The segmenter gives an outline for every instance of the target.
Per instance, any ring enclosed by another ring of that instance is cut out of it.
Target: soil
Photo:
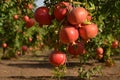
[[[53,78],[53,69],[54,69],[52,65],[50,64],[48,60],[48,56],[42,55],[38,56],[34,56],[28,55],[27,56],[21,57],[17,59],[7,60],[1,60],[0,63],[0,80],[58,80]],[[85,69],[88,69],[98,65],[102,65],[102,69],[101,70],[102,74],[98,73],[99,74],[92,75],[92,76],[91,80],[120,80],[120,58],[119,56],[114,58],[115,62],[115,65],[111,67],[107,67],[105,64],[106,63],[100,63],[96,61],[91,61],[86,64],[84,64]],[[68,60],[67,64],[66,62],[67,68],[67,69],[64,77],[59,80],[84,80],[77,77],[78,73],[77,74],[79,63],[76,59],[70,59],[72,60]]]

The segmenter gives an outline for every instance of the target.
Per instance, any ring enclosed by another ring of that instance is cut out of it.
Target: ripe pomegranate
[[[67,50],[68,50],[69,53],[75,56],[79,55],[80,54],[85,54],[85,50],[84,43],[80,42],[75,43],[77,44],[71,44],[69,45]]]
[[[32,38],[30,36],[28,39],[29,42],[32,42]]]
[[[66,44],[74,42],[78,39],[79,35],[79,33],[77,29],[73,26],[62,26],[64,27],[60,30],[59,37],[60,41],[64,44]]]
[[[92,23],[93,24],[83,25],[80,29],[79,27],[79,31],[80,37],[84,40],[89,40],[91,38],[97,37],[96,36],[98,33],[98,29],[97,25]]]
[[[32,4],[28,4],[28,9],[32,10],[33,9],[33,5]]]
[[[61,2],[55,5],[54,14],[55,18],[59,21],[63,20],[68,10],[69,12],[72,8],[72,6],[67,2],[63,2],[65,1]]]
[[[35,10],[34,16],[35,20],[40,24],[38,25],[50,25],[51,23],[51,16],[49,14],[49,9],[48,8],[43,6],[44,7],[40,7]]]
[[[97,55],[103,55],[104,50],[103,49],[102,47],[98,47],[96,50]]]
[[[23,45],[22,48],[23,51],[27,51],[28,47],[25,45]]]
[[[19,52],[18,50],[16,53],[17,56],[20,56],[21,54],[20,50]]]
[[[64,64],[66,61],[66,57],[65,53],[58,51],[54,51],[50,54],[49,59],[50,63],[55,66],[59,66]]]
[[[29,20],[29,18],[26,14],[24,17],[23,15],[23,20],[26,22],[30,21]]]
[[[116,40],[112,42],[112,48],[118,48],[119,42],[120,41]]]
[[[29,47],[29,50],[32,51],[34,49],[31,47]]]
[[[27,21],[26,24],[27,29],[28,28],[32,27],[35,23],[34,19],[29,19],[28,23]]]
[[[18,20],[18,18],[19,18],[17,14],[13,16],[14,20]]]
[[[69,14],[68,12],[67,19],[70,24],[78,26],[80,24],[86,21],[87,20],[88,12],[85,8],[79,7],[75,7],[77,8],[73,8],[71,12]]]
[[[3,48],[7,48],[7,43],[3,43],[2,46]]]

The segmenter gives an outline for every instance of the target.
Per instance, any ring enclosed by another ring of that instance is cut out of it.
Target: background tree
[[[7,57],[11,57],[16,55],[17,51],[21,51],[23,45],[26,45],[28,47],[33,46],[37,44],[38,45],[39,40],[40,42],[40,29],[37,28],[39,28],[36,23],[34,19],[34,13],[33,13],[36,6],[34,2],[34,0],[1,0],[0,3],[0,37],[1,35],[0,40],[0,45],[5,44],[3,43],[7,44],[7,47],[3,47],[3,54],[4,52],[3,58]]]

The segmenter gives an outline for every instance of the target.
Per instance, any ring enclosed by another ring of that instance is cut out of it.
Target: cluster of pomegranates
[[[104,57],[105,53],[105,51],[103,47],[100,47],[96,48],[97,59],[98,58],[100,60]],[[119,46],[119,41],[117,40],[113,40],[115,41],[112,41],[111,45],[111,49],[117,49]]]
[[[85,50],[84,41],[87,41],[92,38],[96,37],[96,36],[98,32],[98,28],[96,24],[92,22],[91,21],[92,17],[86,9],[82,7],[74,7],[68,2],[60,2],[55,5],[53,10],[53,14],[50,14],[49,8],[45,6],[42,6],[36,9],[34,15],[35,20],[39,23],[39,26],[48,25],[52,25],[52,20],[55,19],[59,22],[63,21],[62,25],[59,31],[58,32],[59,40],[61,44],[66,44],[68,45],[66,49],[68,52],[69,53],[75,56],[79,55],[80,54],[85,54]],[[66,61],[66,57],[65,53],[57,50],[56,50],[51,53],[50,58],[49,58],[51,63],[56,66],[63,65],[65,62]],[[81,41],[79,40],[77,39],[81,39]]]
[[[29,18],[29,16],[25,15],[22,17],[23,21],[25,21],[26,25],[25,27],[27,28],[31,28],[33,25],[34,27],[35,21],[33,18]],[[18,20],[19,18],[19,17],[16,13],[13,17],[14,20]]]
[[[25,27],[28,28],[32,27],[33,25],[34,27],[35,21],[32,17],[31,19],[28,15],[24,15],[21,17],[23,21],[25,21],[26,25]],[[27,9],[32,10],[33,9],[33,5],[29,3],[30,4],[26,4],[23,6]],[[13,15],[13,19],[16,20],[18,20],[20,17],[18,14],[20,13]]]
[[[92,21],[92,17],[89,12],[88,10],[87,10],[83,7],[73,7],[73,5],[71,3],[62,1],[64,2],[55,3],[57,4],[52,9],[48,7],[44,6],[41,6],[35,10],[34,17],[37,22],[38,22],[40,27],[42,27],[44,25],[52,25],[52,21],[55,20],[63,24],[62,25],[59,29],[58,32],[59,39],[59,43],[65,45],[63,44],[67,45],[66,51],[71,54],[75,56],[80,55],[84,55],[86,52],[84,44],[90,40],[91,39],[97,36],[98,32],[98,28],[97,24],[93,23]],[[51,64],[53,64],[55,66],[59,66],[64,64],[66,60],[66,56],[64,52],[58,51],[60,50],[55,49],[50,55],[49,59],[50,59]],[[99,51],[99,50],[101,51],[100,55],[103,54],[103,50],[101,48],[96,51],[100,52]],[[52,10],[51,12],[49,11]]]

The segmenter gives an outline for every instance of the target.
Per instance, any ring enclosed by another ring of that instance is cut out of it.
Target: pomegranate
[[[44,7],[40,7],[36,9],[34,15],[35,19],[39,24],[40,25],[50,25],[51,23],[51,16],[49,14],[49,9],[48,8],[43,6]]]
[[[22,48],[23,51],[27,51],[28,47],[25,45],[23,45]]]
[[[102,47],[98,47],[96,50],[97,55],[103,55],[104,50],[103,49]]]
[[[49,59],[50,63],[55,66],[59,66],[64,64],[66,61],[66,57],[65,53],[58,51],[54,51],[50,54]]]
[[[32,27],[35,23],[34,19],[29,19],[28,23],[27,21],[26,24],[27,29],[28,28]]]
[[[18,15],[17,14],[13,16],[14,20],[18,20]]]
[[[83,24],[81,28],[79,28],[79,32],[80,36],[83,40],[89,40],[91,38],[97,37],[96,36],[98,33],[98,29],[97,25],[92,23],[93,24],[84,25]]]
[[[20,56],[21,54],[20,50],[19,52],[18,50],[16,53],[16,56]]]
[[[69,14],[68,12],[67,19],[70,24],[78,26],[80,24],[86,21],[87,20],[88,12],[85,8],[79,7],[75,7],[77,8],[73,8],[71,12]]]
[[[32,10],[33,9],[33,5],[32,4],[28,4],[28,9]]]
[[[29,42],[32,42],[33,39],[30,37],[28,39]]]
[[[78,39],[79,35],[79,33],[77,29],[73,26],[62,26],[64,27],[60,30],[59,37],[60,41],[64,44],[66,44],[74,42]]]
[[[32,51],[34,49],[31,47],[29,47],[29,50]]]
[[[73,55],[76,56],[80,54],[85,54],[85,50],[84,43],[80,42],[75,43],[77,44],[70,44],[68,47],[68,52]]]
[[[112,48],[118,48],[119,42],[120,41],[116,40],[112,42]]]
[[[72,6],[67,2],[61,2],[55,5],[54,14],[55,18],[59,21],[63,20],[67,12],[67,11],[72,9]]]
[[[2,46],[3,48],[7,48],[7,43],[3,43]]]
[[[23,20],[26,22],[30,21],[29,20],[29,18],[26,14],[24,17],[23,15]]]

